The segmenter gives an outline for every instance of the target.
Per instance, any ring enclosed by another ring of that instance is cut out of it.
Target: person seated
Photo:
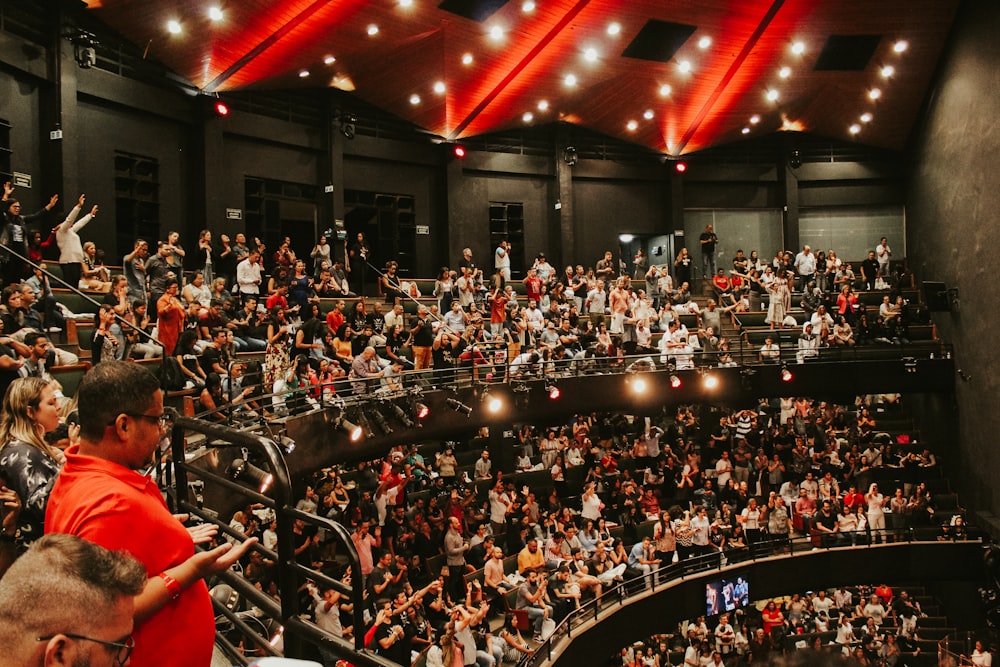
[[[852,328],[844,316],[840,316],[829,337],[829,343],[831,346],[844,347],[851,347],[855,345],[855,342]]]
[[[768,336],[759,350],[759,361],[762,363],[766,363],[775,364],[779,362],[781,354],[779,345],[774,342],[773,337]]]
[[[828,339],[833,329],[835,323],[832,317],[828,314],[824,305],[820,305],[810,318],[808,322],[812,324],[812,331],[824,339]]]
[[[798,350],[796,354],[797,363],[803,363],[808,360],[815,360],[819,358],[819,349],[821,342],[819,336],[814,335],[811,322],[806,322],[800,335],[798,341]]]

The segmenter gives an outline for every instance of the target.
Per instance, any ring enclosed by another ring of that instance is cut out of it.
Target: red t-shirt
[[[342,311],[335,308],[327,314],[326,321],[327,326],[331,333],[335,335],[341,326],[346,322],[346,318]]]
[[[44,532],[76,535],[111,550],[125,550],[142,563],[151,577],[182,563],[194,554],[194,544],[187,530],[169,511],[155,482],[113,462],[79,454],[77,445],[66,450],[66,462],[56,481],[48,502]],[[206,667],[211,663],[215,631],[214,614],[206,583],[200,580],[183,591],[178,599],[170,602],[134,630],[135,646],[130,663],[131,667]]]

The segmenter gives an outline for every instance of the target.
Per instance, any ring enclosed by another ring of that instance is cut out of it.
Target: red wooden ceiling
[[[534,114],[531,123],[568,121],[669,154],[683,154],[743,137],[790,128],[892,149],[904,148],[923,101],[960,0],[686,0],[535,0],[535,10],[524,12],[521,0],[512,0],[481,24],[438,9],[436,0],[416,0],[407,8],[397,0],[91,0],[90,7],[99,18],[205,92],[336,86],[450,140],[521,126],[526,112]],[[698,26],[669,64],[622,57],[622,52],[650,18]],[[830,35],[882,35],[878,48],[864,71],[813,71],[817,56]],[[220,6],[225,17],[216,23],[207,18],[209,6]],[[167,34],[170,19],[181,21],[181,35]],[[803,55],[793,55],[790,46],[798,40],[806,45]],[[910,47],[900,55],[891,47],[902,38]],[[499,41],[486,34],[495,25],[505,30]],[[622,26],[619,35],[609,35],[606,27],[614,22]],[[582,57],[586,48],[598,52],[596,63]],[[770,87],[780,92],[777,102],[764,99]],[[680,60],[691,61],[691,73],[679,73]],[[575,88],[563,84],[567,73],[578,77]],[[883,91],[877,102],[867,96],[872,86]],[[882,78],[882,66],[894,65],[894,76]],[[783,65],[792,68],[787,80],[777,75]],[[713,40],[707,49],[698,48],[702,36]],[[673,89],[668,97],[658,94],[664,83]],[[432,88],[440,80],[447,88],[441,95]],[[861,132],[852,136],[849,126],[860,123]],[[858,120],[864,112],[873,114],[870,123]],[[473,64],[462,64],[464,54],[473,54]],[[380,29],[373,37],[367,33],[371,24]],[[548,110],[538,110],[540,100],[548,101]]]

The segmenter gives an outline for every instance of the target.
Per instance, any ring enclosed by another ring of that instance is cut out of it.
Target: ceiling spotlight
[[[618,22],[613,22],[608,25],[607,30],[607,34],[611,36],[615,36],[621,33],[621,26]]]
[[[343,415],[336,421],[336,428],[337,428],[347,434],[351,442],[357,442],[361,440],[364,434],[362,427],[348,420]]]
[[[175,19],[170,19],[167,24],[167,29],[169,33],[175,35],[180,34],[182,30],[181,25],[179,21]]]
[[[446,84],[442,81],[438,81],[433,84],[433,91],[437,94],[442,94],[446,92]]]
[[[523,13],[532,13],[536,8],[536,3],[532,0],[525,0],[522,4],[521,8]]]
[[[586,61],[593,63],[598,61],[598,53],[596,49],[592,48],[586,48],[583,53],[583,56]]]
[[[464,414],[466,417],[470,417],[473,409],[469,406],[454,398],[447,398],[446,401],[447,406],[459,413]]]
[[[873,114],[869,112],[865,112],[861,114],[860,119],[863,123],[868,123],[872,121],[873,119]]]
[[[751,125],[755,125],[759,123],[761,119],[760,116],[755,114],[749,118],[749,121]]]
[[[430,414],[430,410],[428,406],[420,401],[416,402],[414,407],[416,416],[419,421],[425,418]]]
[[[379,28],[376,24],[371,24],[367,27],[366,31],[369,36],[376,36],[379,32]]]
[[[629,120],[626,125],[627,130],[630,131],[634,131],[637,129],[638,125],[637,121],[633,120]]]
[[[793,54],[798,55],[802,55],[805,51],[805,46],[804,42],[798,41],[791,46],[791,50]]]
[[[227,104],[220,100],[216,100],[213,106],[213,109],[217,116],[222,117],[229,116],[230,110]]]
[[[400,7],[408,8],[412,6],[413,4],[413,0],[398,0],[398,3]]]
[[[902,53],[906,51],[908,47],[908,42],[904,40],[898,40],[893,46],[893,51],[896,53]]]
[[[791,382],[793,378],[793,374],[788,367],[787,363],[782,363],[780,373],[781,380],[784,382]]]
[[[873,88],[869,91],[868,95],[871,100],[877,100],[881,97],[882,93],[879,88]]]
[[[643,114],[644,119],[648,120],[652,120],[654,117],[654,111],[651,109],[647,109]]]
[[[895,67],[891,65],[887,65],[882,67],[880,71],[882,76],[885,78],[890,78],[894,75],[895,71]]]
[[[329,65],[330,65],[336,62],[336,59],[333,55],[329,55],[324,58],[324,64]]]
[[[459,159],[463,159],[466,155],[466,150],[463,146],[459,145],[455,145],[453,148],[453,155]]]
[[[224,16],[222,10],[217,6],[212,6],[208,11],[208,15],[211,21],[221,21]]]
[[[561,391],[555,382],[551,382],[545,386],[545,390],[551,400],[557,400],[561,395]]]
[[[691,61],[683,60],[678,63],[678,70],[682,73],[686,74],[692,71],[692,66],[690,62]]]
[[[704,36],[699,39],[698,43],[698,47],[703,50],[708,48],[712,43],[712,38],[708,36]]]
[[[522,121],[525,123],[529,123],[533,121],[534,117],[532,112],[525,112],[522,116]]]
[[[304,69],[299,71],[298,76],[301,78],[305,78],[309,77],[310,73],[309,70]]]
[[[686,162],[682,161],[676,161],[675,164],[675,170],[679,173],[683,173],[687,171],[687,166]]]
[[[682,384],[681,380],[677,375],[671,374],[669,378],[670,386],[675,389],[679,388]]]
[[[780,68],[778,73],[780,78],[786,79],[789,78],[792,72],[791,67],[785,66]]]
[[[261,493],[265,493],[273,481],[273,475],[250,463],[243,459],[235,459],[230,464],[227,470],[228,476],[234,480],[244,482],[257,489]]]
[[[545,111],[549,109],[549,103],[545,100],[540,100],[537,105],[537,109],[544,112]]]
[[[719,382],[718,377],[714,374],[706,372],[702,372],[702,378],[703,388],[711,390],[717,388]]]
[[[749,127],[743,127],[741,131],[742,134],[745,135],[749,134],[751,130],[750,129]]]
[[[618,238],[620,243],[628,244],[632,242],[635,238],[633,234],[620,234]]]
[[[780,95],[778,90],[773,88],[767,90],[765,95],[767,100],[773,102],[778,100]]]
[[[504,34],[503,28],[499,26],[492,26],[489,31],[489,36],[495,40],[499,40],[503,38]]]
[[[567,87],[572,87],[576,86],[577,82],[577,77],[573,74],[567,74],[564,78],[563,82]]]
[[[409,102],[410,104],[415,106],[420,104],[421,100],[420,96],[414,93],[409,98]]]
[[[370,416],[370,422],[374,422],[382,432],[385,435],[391,435],[393,431],[385,417],[377,406],[371,405],[369,408],[368,413]]]
[[[462,55],[461,61],[463,65],[470,65],[473,61],[473,55],[470,53],[466,53]]]
[[[668,84],[662,84],[659,89],[659,94],[662,98],[670,95],[672,91],[672,87]]]
[[[856,135],[860,133],[862,129],[860,124],[853,124],[849,127],[849,131],[852,135]]]

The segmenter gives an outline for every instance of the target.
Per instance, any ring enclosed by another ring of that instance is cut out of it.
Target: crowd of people
[[[791,651],[812,651],[829,653],[851,659],[850,664],[889,667],[906,664],[907,659],[926,651],[920,644],[920,628],[929,617],[916,596],[883,583],[878,585],[863,585],[799,593],[764,601],[754,606],[709,618],[703,616],[679,623],[675,633],[654,636],[624,648],[612,659],[612,664],[630,667],[672,665],[672,655],[683,654],[682,667],[707,667],[713,665],[768,664],[769,658]],[[981,641],[977,641],[967,664],[990,665],[992,657]]]

